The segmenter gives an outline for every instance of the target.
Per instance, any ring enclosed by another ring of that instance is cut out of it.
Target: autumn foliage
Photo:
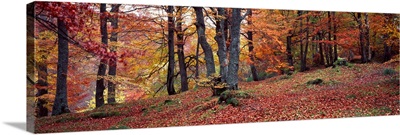
[[[317,11],[279,10],[175,6],[54,2],[35,2],[33,6],[28,5],[27,18],[32,21],[33,32],[28,30],[28,48],[34,48],[28,52],[27,67],[35,70],[28,73],[28,98],[34,102],[29,106],[36,108],[36,132],[42,133],[68,131],[78,131],[129,128],[139,128],[215,124],[332,118],[387,115],[399,115],[399,40],[400,32],[398,15],[392,14]],[[67,76],[67,103],[72,113],[49,116],[56,101],[57,76]],[[68,40],[68,74],[57,73],[60,55],[58,49],[60,38]],[[219,78],[217,82],[205,87],[199,84],[208,78]],[[107,99],[114,93],[116,103],[103,100],[101,104],[97,104],[95,98]],[[224,90],[231,94],[229,100],[217,101]],[[65,23],[66,32],[60,31],[59,21]],[[101,96],[96,90],[99,86],[105,87]],[[99,75],[100,67],[104,66],[105,74]],[[112,86],[114,91],[110,94],[107,86]],[[318,79],[319,83],[306,83]],[[105,11],[100,9],[100,5],[106,6]],[[343,60],[346,64],[338,65]]]

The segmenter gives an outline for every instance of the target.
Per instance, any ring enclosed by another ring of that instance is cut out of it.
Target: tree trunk
[[[333,66],[334,59],[333,56],[333,51],[332,44],[330,41],[328,45],[329,61],[328,66]],[[332,41],[332,21],[331,12],[328,12],[328,21],[329,19],[328,26],[329,24],[328,30],[329,28],[328,33],[328,40],[331,41]]]
[[[176,94],[174,87],[174,71],[175,67],[174,48],[174,25],[175,23],[173,19],[173,13],[174,7],[172,6],[168,6],[167,12],[168,14],[168,64],[167,83],[167,90],[169,95],[173,95]]]
[[[389,46],[388,45],[386,41],[388,39],[388,35],[386,33],[383,37],[384,51],[384,61],[389,61],[391,58],[391,47]]]
[[[319,45],[320,60],[320,65],[325,65],[324,56],[323,50],[324,46],[323,48],[323,43],[320,42]],[[320,41],[324,40],[323,39],[323,36],[321,30],[319,33],[318,31],[318,36]]]
[[[293,66],[293,58],[291,46],[291,37],[292,39],[291,33],[288,37],[287,35],[287,44],[286,48],[287,54],[287,58],[289,66]]]
[[[306,40],[305,47],[303,53],[305,53],[301,56],[303,56],[301,60],[301,71],[306,71],[307,69],[307,55],[308,51],[309,39],[309,27],[308,25],[309,21],[309,17],[307,17],[306,20],[307,27],[306,28]]]
[[[177,32],[177,36],[178,44],[177,42],[178,52],[177,50],[179,64],[181,81],[181,92],[184,92],[188,90],[187,74],[185,62],[184,51],[184,37],[182,29],[182,9],[183,11],[182,7],[178,7]]]
[[[112,57],[109,62],[109,73],[108,73],[112,78],[111,82],[109,79],[108,84],[108,96],[107,103],[110,104],[114,103],[116,102],[115,97],[115,88],[116,86],[114,82],[115,82],[116,73],[117,63],[117,59],[116,57]],[[113,29],[111,33],[110,41],[113,42],[117,42],[118,36],[117,32],[114,30],[118,29],[118,17],[116,16],[112,18],[111,19],[111,25]],[[112,7],[111,12],[116,13],[120,12],[119,11],[120,4],[116,4],[118,5],[112,5]],[[111,53],[116,53],[116,47],[112,46],[110,50],[111,50]]]
[[[42,60],[36,64],[38,64],[38,81],[36,85],[37,85],[37,92],[36,96],[38,100],[37,101],[37,106],[36,104],[37,109],[36,116],[39,117],[43,117],[48,115],[48,109],[43,105],[47,104],[47,101],[44,99],[39,96],[41,96],[45,94],[48,94],[48,83],[47,79],[48,75],[48,71],[46,61],[46,56],[42,55],[43,60]]]
[[[365,42],[366,53],[365,51],[366,55],[365,53],[367,61],[368,62],[370,62],[372,58],[371,55],[372,57],[371,53],[370,40],[369,31],[370,27],[369,26],[368,13],[365,13],[365,19],[364,17],[365,27],[365,31],[364,29],[365,35],[364,34]]]
[[[361,61],[362,63],[366,63],[367,61],[365,48],[364,44],[365,44],[364,40],[365,36],[364,38],[364,33],[361,17],[361,13],[357,13],[357,19],[359,30],[359,39],[360,45]]]
[[[66,113],[70,113],[70,111],[68,107],[67,90],[67,81],[68,61],[68,54],[69,52],[68,47],[68,43],[67,36],[68,38],[68,33],[66,25],[62,20],[58,19],[57,21],[58,29],[58,52],[57,73],[56,95],[54,102],[54,104],[52,110],[52,114],[53,116],[62,114]]]
[[[101,58],[98,71],[96,85],[96,92],[95,96],[96,108],[100,107],[104,105],[104,98],[105,82],[104,77],[105,75],[108,62],[107,59]],[[101,4],[100,7],[100,26],[101,40],[104,48],[108,43],[107,22],[107,18],[104,16],[106,11],[106,4]]]
[[[238,90],[238,72],[239,66],[240,40],[240,35],[241,17],[241,9],[239,8],[233,8],[232,11],[232,17],[231,34],[230,32],[231,38],[231,43],[229,47],[229,57],[228,70],[227,79],[228,89],[233,90]]]
[[[249,43],[248,44],[249,48],[249,52],[250,56],[249,56],[252,63],[251,62],[250,67],[252,75],[254,81],[259,81],[256,68],[254,64],[255,60],[255,58],[253,50],[254,49],[253,42],[253,31],[251,30],[250,29],[247,33]],[[250,10],[248,16],[248,25],[251,26],[252,24],[252,11],[253,10],[249,9]]]
[[[206,66],[207,72],[207,77],[215,73],[215,68],[214,59],[211,46],[208,44],[205,33],[205,27],[204,18],[203,14],[202,7],[194,7],[196,15],[196,25],[198,38],[198,42],[200,43],[205,55]]]
[[[301,35],[300,37],[300,72],[304,72],[306,69],[306,63],[304,58],[307,57],[303,55],[305,55],[305,52],[303,44],[303,39]],[[303,21],[302,19],[298,20],[300,21],[300,31],[303,31]],[[303,12],[302,11],[298,11],[298,15],[299,17],[301,16]],[[308,40],[308,32],[305,39]]]
[[[225,32],[224,27],[225,29],[225,19],[221,18],[216,18],[216,35],[214,38],[216,41],[218,45],[218,49],[217,54],[219,59],[220,67],[221,82],[226,82],[226,80],[228,68],[227,52]],[[218,8],[218,16],[220,16],[224,17],[225,15],[225,9],[223,8]]]
[[[330,63],[331,59],[330,61],[329,50],[329,44],[325,44],[324,47],[325,52],[326,66],[325,64],[326,67],[330,66],[330,65],[331,61]]]
[[[223,24],[224,28],[223,27],[224,31],[224,35],[226,42],[225,40],[227,47],[227,51],[229,51],[228,49],[231,42],[231,34],[230,36],[231,28],[231,12],[230,14],[228,7],[226,10],[225,8],[225,13],[224,26]]]
[[[333,34],[334,32],[333,37],[333,39],[335,43],[334,44],[334,60],[332,61],[337,61],[338,57],[338,53],[336,41],[337,41],[337,34],[336,36],[337,30],[337,22],[335,16],[335,12],[332,12],[333,20]]]

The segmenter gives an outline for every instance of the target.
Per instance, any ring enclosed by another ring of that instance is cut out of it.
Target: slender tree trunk
[[[389,35],[390,34],[386,33],[384,34],[383,34],[382,38],[384,46],[384,61],[389,61],[391,58],[392,57],[391,52],[391,46],[389,46],[387,40],[389,39]],[[393,18],[393,16],[389,14],[387,14],[386,16],[385,14],[385,18],[384,22],[386,25],[390,25],[392,23],[391,21]],[[393,23],[394,25],[394,22]]]
[[[324,44],[325,56],[326,61],[326,65],[324,66],[329,67],[331,62],[329,61],[331,61],[329,55],[329,45],[328,44]]]
[[[365,46],[364,37],[365,39],[364,35],[363,24],[362,25],[361,15],[362,15],[361,13],[357,13],[357,19],[359,30],[360,49],[361,53],[361,61],[362,63],[366,63],[367,61],[365,48],[364,44]]]
[[[172,6],[168,6],[167,12],[168,14],[168,64],[167,83],[167,90],[169,95],[173,95],[176,94],[174,87],[174,71],[175,67],[174,48],[174,27],[175,23],[173,19],[173,13],[174,7]]]
[[[227,47],[227,51],[229,51],[229,46],[231,43],[231,34],[230,36],[231,28],[231,11],[230,13],[228,7],[226,10],[225,8],[225,13],[224,26],[223,24],[224,28],[223,27],[224,31],[225,36],[224,34],[224,36],[226,41],[225,40]]]
[[[286,48],[287,54],[287,58],[289,66],[293,66],[293,58],[291,46],[291,40],[292,36],[290,35],[288,36],[287,37],[287,44]]]
[[[188,90],[187,74],[185,62],[184,51],[184,37],[182,29],[182,9],[183,11],[182,7],[178,7],[178,16],[179,20],[177,20],[177,36],[178,44],[177,42],[178,52],[177,50],[179,64],[181,80],[181,92],[184,92]]]
[[[333,20],[333,34],[334,32],[333,37],[333,39],[335,43],[334,44],[334,60],[332,61],[337,61],[338,57],[337,42],[336,44],[337,38],[337,34],[336,36],[337,30],[337,22],[335,16],[335,12],[332,12]]]
[[[221,82],[226,82],[227,73],[228,69],[227,51],[226,42],[226,34],[224,29],[225,27],[225,19],[220,17],[224,17],[226,15],[225,13],[225,9],[223,8],[218,8],[218,16],[221,16],[216,18],[216,35],[214,38],[216,41],[218,45],[218,49],[217,54],[219,59],[220,67]]]
[[[319,45],[320,60],[320,65],[325,65],[324,56],[323,50],[324,46],[323,48],[323,43],[320,42]],[[322,41],[323,40],[323,36],[321,31],[319,32],[318,33],[319,41]]]
[[[333,56],[333,52],[332,43],[330,42],[328,45],[329,61],[328,66],[333,66],[334,59]],[[333,41],[332,40],[332,21],[331,12],[328,12],[328,18],[329,22],[328,23],[329,27],[328,36],[329,41]]]
[[[302,72],[306,70],[306,65],[304,60],[305,56],[304,57],[305,53],[303,52],[305,52],[303,44],[303,39],[301,35],[300,38],[301,39],[300,42],[300,71]],[[300,21],[300,31],[303,31],[303,21],[302,19],[298,20]],[[302,11],[298,11],[298,15],[299,17],[301,16],[303,12]],[[307,40],[308,40],[307,38],[309,37],[304,38]]]
[[[307,55],[308,51],[309,39],[309,27],[308,25],[309,21],[309,17],[307,17],[306,20],[307,27],[306,28],[306,39],[305,43],[306,41],[305,45],[304,52],[301,62],[302,61],[301,69],[302,71],[306,71],[307,69]]]
[[[365,53],[367,61],[368,62],[370,62],[372,57],[371,56],[370,37],[369,39],[370,35],[369,37],[369,31],[370,27],[369,26],[368,13],[363,14],[365,15],[364,21],[365,23],[365,31],[364,29],[365,35],[364,34],[365,40],[366,55]]]
[[[107,63],[108,65],[108,60],[104,58],[101,58],[98,71],[96,85],[96,92],[95,96],[96,108],[100,107],[104,105],[104,98],[105,82],[104,78],[106,73]],[[107,18],[104,16],[106,11],[106,4],[101,4],[100,7],[100,27],[101,39],[103,46],[107,46],[108,44],[107,22]]]
[[[391,58],[391,47],[389,46],[388,45],[386,41],[388,39],[388,35],[386,33],[383,37],[383,39],[384,43],[383,41],[384,47],[384,61],[389,61]]]
[[[241,9],[239,8],[233,8],[232,11],[232,19],[231,34],[230,32],[231,38],[231,43],[229,47],[229,57],[228,70],[227,79],[228,89],[233,90],[238,90],[238,75],[239,63],[239,59],[240,47],[239,49],[240,43],[240,32],[241,16]]]
[[[48,115],[48,109],[43,105],[47,104],[47,101],[44,99],[39,96],[41,96],[45,94],[48,94],[48,83],[47,79],[48,75],[47,65],[45,61],[46,61],[45,57],[47,56],[42,55],[42,58],[45,58],[36,64],[38,64],[38,80],[36,86],[37,84],[37,92],[36,97],[38,98],[36,107],[37,107],[36,117],[43,117]]]
[[[249,52],[250,56],[249,56],[252,63],[251,62],[250,67],[252,75],[254,81],[259,81],[256,68],[254,64],[255,62],[255,58],[253,50],[254,49],[253,40],[253,31],[251,30],[250,29],[247,33],[249,43],[248,44],[249,48]],[[251,26],[252,24],[252,11],[253,10],[249,9],[250,10],[248,16],[248,25]]]
[[[206,66],[207,72],[207,77],[215,73],[214,55],[213,57],[213,55],[211,46],[208,44],[205,33],[205,26],[203,12],[202,7],[194,7],[196,15],[196,25],[198,38],[198,42],[200,43],[205,55]]]
[[[116,57],[112,57],[109,62],[109,72],[108,74],[114,79],[108,81],[108,98],[107,100],[108,104],[116,103],[115,96],[116,86],[114,82],[115,82],[116,73],[117,63],[117,59]],[[118,17],[116,16],[112,18],[111,19],[111,25],[113,29],[111,33],[110,41],[113,42],[117,42],[118,36],[117,32],[115,30],[119,29],[118,28]],[[111,12],[116,13],[120,12],[119,11],[120,4],[116,4],[118,5],[112,5],[112,7]],[[111,47],[111,53],[116,53],[116,47]]]
[[[56,95],[54,102],[54,104],[52,110],[52,114],[53,116],[62,114],[66,113],[70,113],[70,111],[68,107],[67,90],[67,81],[68,61],[68,56],[69,52],[68,45],[68,39],[67,41],[68,33],[67,28],[65,22],[62,21],[58,19],[57,21],[58,29],[58,52],[57,73]]]

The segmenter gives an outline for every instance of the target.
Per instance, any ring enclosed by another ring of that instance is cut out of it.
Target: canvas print
[[[283,121],[400,115],[399,74],[399,56],[400,18],[399,14],[378,13],[256,9],[221,7],[202,7],[171,5],[149,5],[105,3],[53,2],[34,2],[27,5],[27,110],[28,130],[37,133],[43,133],[163,127]]]

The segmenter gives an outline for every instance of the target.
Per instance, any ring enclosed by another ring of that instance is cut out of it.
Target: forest
[[[27,91],[28,119],[34,119],[36,133],[42,133],[118,129],[221,124],[297,120],[395,115],[400,115],[399,66],[400,14],[320,11],[286,10],[180,6],[61,2],[35,2],[27,5]]]

